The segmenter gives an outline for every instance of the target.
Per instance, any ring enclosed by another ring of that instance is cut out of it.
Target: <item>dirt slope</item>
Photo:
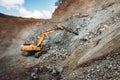
[[[44,20],[39,19],[35,19],[29,18],[30,19],[16,17],[10,16],[5,15],[0,13],[0,45],[1,43],[0,50],[0,64],[1,62],[0,67],[0,80],[17,80],[15,79],[19,77],[20,79],[23,77],[20,77],[25,75],[22,72],[25,70],[25,64],[26,66],[27,67],[33,64],[35,65],[35,62],[38,63],[36,59],[32,58],[28,58],[28,60],[25,58],[27,57],[21,56],[21,53],[19,47],[28,37],[29,35],[33,35],[30,33],[34,33],[34,32],[36,29],[41,27],[41,25],[45,23]],[[30,63],[29,63],[30,61],[34,61]],[[21,75],[21,73],[23,74],[23,75]],[[23,80],[24,78],[22,79]]]
[[[27,27],[27,26],[35,24],[38,20],[32,19],[18,18],[12,16],[8,16],[0,13],[0,42],[2,47],[0,47],[0,51],[6,49],[4,48],[9,47],[10,43],[14,40],[13,39],[17,38],[17,36],[21,30]]]
[[[1,53],[0,60],[1,64],[0,65],[0,79],[3,80],[29,80],[30,78],[31,73],[35,72],[37,67],[37,69],[42,69],[43,71],[35,75],[39,75],[39,80],[48,80],[46,79],[60,80],[61,77],[62,79],[63,80],[74,80],[72,79],[79,80],[86,80],[91,79],[89,80],[100,79],[104,80],[109,79],[119,79],[120,70],[119,66],[120,66],[119,60],[120,58],[119,54],[120,40],[120,1],[118,0],[101,0],[103,1],[97,0],[64,0],[62,4],[57,8],[53,15],[53,18],[50,20],[40,20],[32,19],[16,18],[11,16],[7,17],[5,16],[7,15],[2,15],[2,17],[0,17],[0,33],[1,33],[0,37],[1,45],[0,49],[1,49],[0,55]],[[34,58],[34,56],[26,57],[22,56],[19,47],[22,44],[27,40],[31,42],[35,42],[37,40],[41,33],[49,29],[54,27],[55,25],[59,23],[66,27],[66,28],[74,31],[78,33],[80,35],[75,35],[75,34],[59,30],[49,35],[44,39],[43,44],[49,46],[49,49],[45,48],[46,50],[45,54],[41,55],[38,59]],[[54,71],[59,71],[60,74],[56,75],[58,76],[53,75]],[[107,69],[108,73],[104,74],[106,71]],[[115,65],[116,67],[117,68],[113,69]],[[114,76],[109,74],[115,74]],[[106,68],[105,69],[106,66],[110,66]],[[43,67],[44,65],[44,68],[40,68]],[[103,55],[108,55],[106,56]],[[116,57],[113,56],[118,56]],[[110,60],[112,59],[113,61]],[[48,70],[50,69],[51,71]]]

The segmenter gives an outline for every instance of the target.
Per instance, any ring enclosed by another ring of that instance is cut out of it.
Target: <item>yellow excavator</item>
[[[43,47],[42,43],[44,39],[47,35],[56,31],[57,30],[62,30],[67,32],[74,33],[76,35],[78,35],[78,33],[72,30],[70,30],[59,24],[57,25],[56,26],[56,27],[52,29],[46,31],[41,34],[39,39],[33,44],[25,44],[21,45],[20,49],[22,50],[20,51],[25,51],[25,53],[23,55],[25,56],[32,55],[30,54],[34,52],[35,56],[35,57],[39,57],[40,53],[39,53],[42,49]],[[37,51],[38,53],[36,53]],[[27,52],[27,53],[26,54],[26,52]]]

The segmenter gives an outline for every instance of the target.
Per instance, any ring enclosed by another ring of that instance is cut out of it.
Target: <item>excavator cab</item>
[[[25,42],[23,45],[31,45],[31,44],[28,40],[26,41]]]
[[[20,46],[22,47],[20,47],[21,51],[29,52],[27,53],[22,54],[25,56],[27,56],[31,54],[32,51],[32,55],[34,52],[35,56],[35,57],[39,57],[40,53],[41,52],[43,47],[42,43],[44,39],[47,35],[56,31],[57,30],[61,30],[72,33],[76,35],[78,35],[78,33],[68,29],[63,26],[59,24],[57,25],[56,26],[56,27],[52,29],[46,31],[41,34],[39,39],[33,44],[27,43],[26,45],[26,43]],[[36,52],[37,52],[37,53],[36,54]]]

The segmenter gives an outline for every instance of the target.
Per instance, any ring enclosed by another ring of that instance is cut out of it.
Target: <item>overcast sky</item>
[[[55,9],[55,5],[54,5],[57,0],[0,0],[0,13],[2,13],[10,15],[25,17],[30,18],[30,17],[37,18],[42,18],[46,19],[51,18],[51,16],[53,12]]]

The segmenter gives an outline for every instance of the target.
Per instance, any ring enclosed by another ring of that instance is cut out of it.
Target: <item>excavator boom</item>
[[[52,29],[54,30],[49,30],[42,33],[40,37],[35,44],[36,46],[40,46],[40,45],[44,39],[47,35],[54,32],[56,30]]]

